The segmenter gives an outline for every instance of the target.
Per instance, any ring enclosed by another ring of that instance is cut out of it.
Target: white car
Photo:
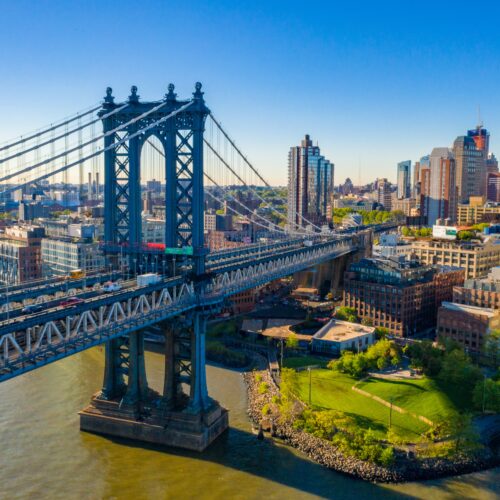
[[[105,293],[109,293],[114,292],[121,290],[122,286],[118,283],[108,282],[103,286],[103,290]]]

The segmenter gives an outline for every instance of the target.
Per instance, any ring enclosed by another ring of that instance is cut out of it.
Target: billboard
[[[434,225],[433,227],[432,234],[433,238],[439,239],[452,240],[456,240],[457,236],[458,229],[454,226],[450,226]]]

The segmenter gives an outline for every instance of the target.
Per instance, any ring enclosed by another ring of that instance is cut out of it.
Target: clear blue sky
[[[285,183],[288,148],[308,133],[319,142],[323,153],[336,164],[336,184],[350,175],[356,184],[360,167],[362,182],[382,175],[394,179],[398,160],[415,160],[435,147],[450,145],[455,137],[476,124],[478,104],[486,127],[491,132],[491,150],[500,154],[500,37],[498,33],[500,2],[422,1],[281,2],[265,1],[112,1],[4,0],[1,4],[0,25],[1,76],[0,81],[0,142],[75,112],[102,99],[106,85],[111,85],[117,98],[126,98],[131,84],[136,84],[143,99],[159,99],[173,81],[181,97],[191,92],[195,81],[202,80],[208,105],[249,157],[273,182]]]

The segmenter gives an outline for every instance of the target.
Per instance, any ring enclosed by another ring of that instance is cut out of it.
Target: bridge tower
[[[173,84],[169,85],[168,92],[161,101],[141,102],[134,85],[126,103],[115,103],[111,88],[107,89],[101,114],[105,136],[105,242],[104,247],[110,266],[122,266],[125,259],[132,275],[136,275],[139,269],[150,270],[151,255],[141,241],[141,149],[152,134],[160,141],[165,151],[165,241],[167,249],[188,249],[195,293],[202,293],[207,277],[205,273],[204,220],[203,160],[203,139],[205,120],[210,111],[205,104],[200,83],[196,83],[192,100],[178,100]],[[143,330],[106,343],[104,381],[102,391],[93,397],[90,406],[81,412],[81,429],[89,431],[199,450],[203,449],[228,427],[227,412],[208,396],[205,372],[205,338],[207,312],[201,307],[176,319],[175,323],[163,323],[166,338],[164,394],[160,395],[148,388],[145,365]],[[157,254],[167,274],[173,275],[172,254]],[[132,121],[126,128],[116,131],[118,126]],[[109,117],[110,110],[122,109]],[[189,386],[188,394],[184,393],[182,386]],[[144,133],[136,135],[140,129],[146,129]]]

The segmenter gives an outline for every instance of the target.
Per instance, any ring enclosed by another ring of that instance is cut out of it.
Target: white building
[[[332,319],[322,327],[312,338],[312,352],[340,355],[343,350],[352,350],[355,352],[363,351],[375,342],[375,328],[355,323]]]

